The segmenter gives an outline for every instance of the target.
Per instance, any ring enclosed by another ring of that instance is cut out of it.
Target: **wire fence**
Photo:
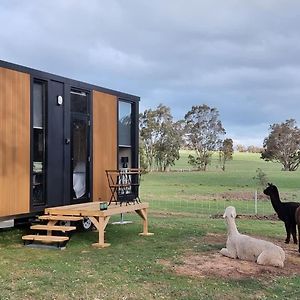
[[[270,201],[268,200],[257,199],[257,202],[255,199],[251,200],[234,200],[226,199],[220,200],[190,200],[182,199],[174,200],[152,199],[146,200],[150,203],[150,208],[157,211],[173,213],[183,213],[187,214],[189,213],[203,215],[223,215],[225,208],[229,206],[234,206],[236,209],[238,214],[243,215],[252,215],[265,216],[274,215],[275,213]]]

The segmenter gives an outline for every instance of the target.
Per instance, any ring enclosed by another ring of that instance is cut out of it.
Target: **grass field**
[[[232,204],[237,207],[239,213],[250,214],[254,214],[255,210],[254,197],[255,190],[258,190],[258,198],[263,198],[262,187],[253,179],[256,175],[256,171],[259,167],[267,176],[269,181],[277,185],[280,191],[283,200],[295,200],[300,199],[300,171],[292,172],[285,172],[281,171],[281,165],[277,163],[266,162],[259,158],[259,154],[245,153],[235,153],[233,160],[227,163],[225,173],[218,166],[217,156],[214,156],[212,163],[206,172],[184,172],[150,173],[144,176],[142,188],[142,197],[151,203],[153,208],[164,210],[170,210],[179,211],[183,209],[201,214],[215,214],[223,212],[225,207]],[[258,201],[258,214],[270,214],[274,212],[269,200],[266,198]],[[188,153],[182,150],[181,158],[172,170],[188,169],[187,160]]]
[[[252,276],[235,279],[230,277],[222,278],[215,276],[189,276],[175,272],[176,268],[184,265],[184,257],[209,253],[217,253],[225,243],[226,237],[224,220],[211,218],[210,214],[220,211],[228,204],[233,204],[242,212],[252,207],[251,200],[223,199],[221,195],[240,192],[251,193],[257,186],[252,178],[258,166],[263,169],[273,183],[277,185],[287,198],[299,196],[300,172],[287,173],[280,171],[280,165],[263,162],[255,154],[236,154],[234,160],[228,163],[227,172],[221,172],[214,162],[206,173],[190,172],[171,172],[167,174],[154,173],[145,175],[142,182],[141,195],[142,201],[150,201],[151,208],[149,215],[149,229],[156,235],[145,238],[137,236],[141,229],[140,217],[126,214],[125,218],[134,221],[131,225],[121,226],[108,224],[105,238],[111,243],[111,247],[101,250],[92,248],[91,244],[97,240],[97,232],[79,232],[73,235],[65,251],[47,249],[34,249],[22,246],[21,237],[26,231],[25,227],[0,232],[0,299],[184,299],[299,299],[300,275],[284,276]],[[283,223],[279,221],[239,219],[238,224],[240,231],[276,241],[284,240]],[[185,152],[176,166],[177,169],[187,168]],[[221,242],[206,241],[208,235],[221,235]],[[264,200],[266,213],[273,213],[268,201]],[[296,254],[296,245],[289,246]],[[300,267],[299,258],[295,263]],[[112,221],[119,220],[116,216]]]

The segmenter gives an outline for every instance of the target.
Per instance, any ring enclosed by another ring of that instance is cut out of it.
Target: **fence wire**
[[[195,200],[179,199],[175,200],[153,199],[145,199],[150,204],[150,208],[153,210],[165,212],[180,213],[190,213],[202,215],[223,215],[225,208],[229,206],[234,206],[236,210],[239,215],[252,215],[265,216],[274,215],[275,213],[270,201],[258,199],[255,203],[255,199],[251,200],[232,200],[228,199],[220,200]]]

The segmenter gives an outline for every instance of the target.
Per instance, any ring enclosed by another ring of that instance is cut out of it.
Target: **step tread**
[[[63,242],[69,240],[69,238],[64,236],[59,236],[41,235],[26,235],[21,238],[24,240],[38,241],[47,242]]]
[[[76,227],[74,226],[67,226],[49,225],[44,225],[36,224],[38,225],[33,225],[29,228],[35,230],[46,230],[57,231],[61,231],[63,232],[76,230]]]
[[[75,216],[70,216],[54,215],[43,215],[38,217],[40,218],[38,219],[42,220],[46,220],[69,221],[79,221],[83,219],[83,217]]]

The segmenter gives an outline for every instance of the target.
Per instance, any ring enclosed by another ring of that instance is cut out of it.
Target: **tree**
[[[260,168],[257,168],[256,172],[256,176],[253,177],[253,178],[257,183],[258,185],[262,187],[266,187],[268,182],[269,182],[269,180],[266,173]]]
[[[247,147],[241,144],[237,144],[239,145],[236,145],[236,150],[239,152],[246,152],[247,151]]]
[[[270,131],[269,136],[264,139],[263,148],[265,149],[262,153],[261,158],[267,161],[273,161],[280,162],[283,166],[283,171],[295,171],[299,167],[300,161],[300,130],[296,125],[296,121],[293,119],[289,119],[283,123],[270,125]]]
[[[166,171],[171,166],[175,164],[175,160],[179,160],[179,153],[181,142],[181,137],[180,122],[173,122],[173,118],[170,111],[170,108],[161,104],[154,110],[147,110],[142,114],[140,116],[140,134],[142,142],[144,146],[144,152],[150,171],[152,171],[155,163],[160,171]]]
[[[199,106],[193,106],[191,110],[185,115],[185,122],[186,142],[189,149],[194,150],[196,155],[189,155],[189,164],[196,166],[198,170],[206,171],[207,166],[211,160],[212,152],[220,148],[221,142],[220,136],[226,133],[219,118],[219,113],[216,108],[211,108],[204,104]]]
[[[147,158],[145,152],[145,148],[144,144],[142,140],[140,140],[139,145],[139,164],[142,169],[146,171],[147,169],[148,171],[148,165]]]
[[[231,160],[232,160],[233,156],[233,140],[229,138],[225,139],[224,140],[221,147],[220,146],[219,154],[219,158],[222,170],[225,171],[225,167],[226,161]]]
[[[179,153],[181,142],[180,123],[174,123],[173,118],[171,114],[170,108],[160,104],[156,110],[156,117],[158,132],[158,139],[155,145],[155,161],[159,171],[166,171],[171,166],[175,164],[175,160],[178,160],[180,156]]]
[[[157,142],[158,136],[157,137],[158,131],[158,126],[155,117],[155,111],[154,111],[150,109],[149,110],[145,110],[144,113],[141,113],[139,118],[140,132],[140,137],[141,143],[143,147],[142,150],[143,154],[145,157],[145,163],[148,167],[150,171],[153,169],[154,160],[155,148],[155,143]]]
[[[175,164],[175,160],[178,160],[180,157],[179,153],[181,142],[181,136],[180,131],[176,129],[179,128],[178,124],[170,121],[163,123],[160,129],[160,138],[156,144],[155,158],[159,171],[167,171],[169,167]]]
[[[261,153],[263,152],[263,148],[253,145],[251,145],[247,147],[247,152],[252,153]]]
[[[174,125],[176,130],[180,136],[180,149],[186,149],[187,147],[186,148],[185,137],[185,121],[183,120],[179,120],[174,123]]]

